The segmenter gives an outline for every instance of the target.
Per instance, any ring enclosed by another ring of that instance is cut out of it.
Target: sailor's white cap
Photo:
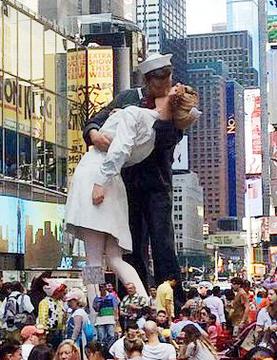
[[[172,54],[168,54],[162,55],[161,54],[157,52],[158,53],[151,54],[146,60],[139,64],[139,69],[143,75],[144,75],[154,70],[156,70],[162,68],[166,66],[172,66],[171,62]]]

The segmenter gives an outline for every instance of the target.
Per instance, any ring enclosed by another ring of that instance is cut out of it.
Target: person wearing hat
[[[63,337],[64,321],[63,300],[67,289],[66,285],[55,279],[49,278],[51,279],[44,279],[46,283],[43,287],[44,292],[46,293],[46,297],[39,303],[38,318],[38,322],[42,327],[48,331],[47,339],[47,343],[51,344],[55,350],[57,348]]]
[[[199,293],[201,298],[203,299],[206,298],[207,294],[208,291],[213,289],[213,284],[208,281],[201,281],[198,285],[198,293]]]
[[[84,351],[85,346],[87,345],[87,341],[86,336],[84,329],[86,324],[90,324],[89,317],[84,308],[87,304],[86,296],[82,290],[78,288],[73,288],[65,295],[65,301],[67,301],[69,307],[72,311],[70,316],[68,319],[66,327],[66,338],[74,341],[79,347],[81,351]]]
[[[40,342],[41,336],[42,338],[45,334],[45,330],[41,328],[37,327],[33,325],[28,325],[22,328],[20,335],[21,337],[23,342],[22,347],[22,356],[23,360],[27,360],[31,351],[32,350],[34,346],[38,345]]]
[[[133,242],[132,255],[128,255],[127,260],[135,267],[146,287],[148,276],[147,258],[149,235],[151,240],[152,254],[154,262],[155,280],[157,284],[162,283],[168,273],[181,274],[174,249],[174,235],[171,216],[172,204],[172,174],[171,167],[175,145],[182,139],[183,131],[176,128],[173,123],[159,120],[153,124],[156,132],[155,147],[151,154],[143,161],[123,170],[122,173],[128,196],[129,214],[129,223]],[[88,120],[84,129],[83,135],[88,146],[93,144],[95,148],[101,151],[107,151],[111,143],[111,139],[108,133],[104,131],[103,126],[113,110],[133,105],[143,108],[155,109],[155,99],[167,95],[172,85],[172,69],[171,60],[172,54],[161,55],[157,53],[148,57],[139,67],[144,77],[145,84],[144,88],[126,90],[122,92],[105,108],[96,115]],[[197,95],[187,93],[186,98],[186,108],[190,113],[190,124],[200,115],[195,107],[197,103]]]

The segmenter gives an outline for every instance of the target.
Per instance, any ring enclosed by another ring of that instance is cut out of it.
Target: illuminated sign
[[[246,174],[261,174],[262,170],[262,160],[261,125],[261,119],[260,96],[260,89],[256,88],[257,89],[244,89],[244,98],[245,120],[245,152],[246,170]]]

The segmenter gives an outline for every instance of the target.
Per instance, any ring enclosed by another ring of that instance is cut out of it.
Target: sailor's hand
[[[91,142],[95,147],[97,149],[103,152],[107,152],[112,141],[112,140],[108,135],[101,133],[98,131],[94,129],[92,129],[89,134],[91,141]]]
[[[100,205],[104,200],[104,187],[100,185],[96,184],[94,184],[92,192],[92,199],[93,205]]]

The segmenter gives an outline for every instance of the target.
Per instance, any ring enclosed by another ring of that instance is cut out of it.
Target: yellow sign
[[[88,49],[88,81],[89,103],[89,117],[93,116],[107,105],[113,98],[113,52],[111,48],[98,48],[94,49]]]
[[[12,77],[11,78],[5,77],[1,83],[2,89],[0,89],[2,96],[2,100],[0,106],[4,106],[3,119],[3,126],[8,129],[15,131],[18,129],[20,133],[34,137],[42,140],[45,132],[45,140],[49,142],[55,143],[55,131],[56,127],[55,120],[55,95],[44,91],[37,87],[31,87],[28,83],[22,82],[17,83],[16,79]]]
[[[84,120],[87,116],[92,117],[110,102],[113,98],[113,53],[112,48],[98,48],[96,49],[88,49],[87,54],[85,50],[75,51],[69,51],[67,58],[67,88],[68,98],[72,100],[68,121],[68,146],[69,150],[68,159],[68,169],[67,173],[69,182],[82,155],[86,151],[86,146],[84,142],[82,133]]]

